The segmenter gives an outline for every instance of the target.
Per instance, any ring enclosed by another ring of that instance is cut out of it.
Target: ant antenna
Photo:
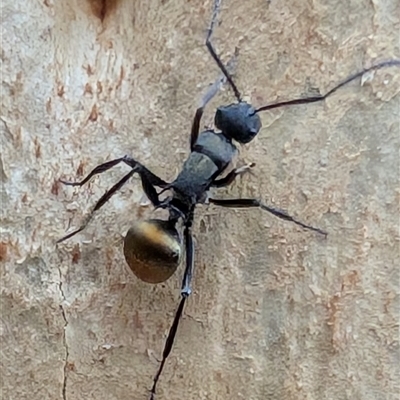
[[[215,0],[214,3],[212,19],[209,27],[207,36],[206,41],[206,45],[212,57],[215,61],[220,69],[222,71],[233,90],[236,98],[238,102],[242,101],[240,93],[227,69],[222,62],[218,56],[210,40],[212,35],[217,18],[220,8],[221,0]]]
[[[327,92],[323,95],[319,95],[310,97],[294,99],[292,100],[269,104],[256,109],[253,115],[261,111],[265,111],[284,106],[304,104],[317,102],[325,100],[328,97],[342,87],[354,80],[373,70],[377,70],[385,67],[396,66],[400,66],[400,59],[394,59],[392,60],[388,60],[374,65],[359,72],[353,74]]]

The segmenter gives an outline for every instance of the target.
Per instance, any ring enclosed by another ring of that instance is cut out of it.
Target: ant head
[[[182,242],[173,222],[157,219],[151,219],[144,221],[136,222],[128,231],[124,240],[124,253],[126,261],[133,273],[141,280],[150,283],[159,283],[165,281],[172,276],[179,265],[182,251]]]
[[[215,119],[215,124],[218,129],[220,129],[225,136],[233,139],[242,144],[250,142],[258,133],[261,127],[261,120],[253,107],[246,102],[241,101],[241,102],[228,105],[217,108]]]

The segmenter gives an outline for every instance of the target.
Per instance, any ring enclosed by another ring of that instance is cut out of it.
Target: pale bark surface
[[[94,203],[128,168],[118,167],[79,189],[60,186],[58,178],[77,179],[100,163],[129,153],[165,179],[173,179],[187,156],[191,121],[200,97],[220,73],[203,45],[213,2],[200,0],[43,1],[3,0],[1,7],[2,29],[1,192],[1,387],[3,400],[146,399],[178,300],[182,269],[163,285],[148,285],[137,280],[124,264],[121,239],[132,220],[152,215],[136,178],[108,203],[84,232],[56,248],[55,243],[70,226],[78,226]],[[400,68],[389,68],[370,75],[363,87],[358,81],[341,90],[324,103],[276,110],[262,115],[263,128],[257,138],[242,150],[238,163],[256,162],[254,173],[243,176],[229,188],[218,193],[218,197],[259,197],[330,233],[327,240],[256,210],[238,211],[199,206],[194,229],[197,246],[194,292],[185,311],[175,346],[160,381],[157,399],[247,399],[332,399],[395,400],[399,391],[398,319],[399,315],[399,110]],[[399,0],[279,1],[224,1],[214,42],[224,61],[240,48],[235,80],[242,93],[256,106],[305,94],[314,88],[323,92],[349,74],[382,59],[399,56]],[[227,89],[208,108],[203,124],[210,124],[216,106],[235,100]]]

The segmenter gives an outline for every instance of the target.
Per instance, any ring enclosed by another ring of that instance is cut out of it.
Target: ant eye
[[[181,241],[177,230],[167,221],[154,219],[135,223],[128,231],[124,240],[124,253],[126,261],[133,273],[141,280],[150,283],[158,283],[163,282],[170,278],[178,267],[181,256]]]

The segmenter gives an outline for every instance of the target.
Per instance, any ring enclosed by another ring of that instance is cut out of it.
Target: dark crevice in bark
[[[68,369],[69,355],[69,351],[66,334],[66,330],[68,325],[68,322],[63,304],[66,300],[65,295],[63,290],[62,275],[60,268],[59,270],[60,279],[59,284],[59,289],[61,296],[62,300],[62,304],[60,304],[60,309],[62,317],[64,321],[64,331],[63,340],[65,351],[65,359],[63,371],[63,375],[62,396],[63,400],[67,400],[67,389]]]

